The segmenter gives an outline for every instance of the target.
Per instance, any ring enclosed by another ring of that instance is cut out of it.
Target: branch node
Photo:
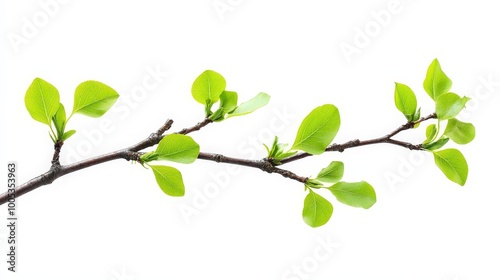
[[[264,159],[262,160],[260,160],[260,169],[268,173],[271,173],[275,171],[276,167],[270,162]]]
[[[215,162],[219,163],[223,161],[224,156],[220,154],[215,154],[214,157]]]
[[[125,159],[128,161],[132,160],[140,163],[141,161],[140,156],[144,153],[128,151],[126,153]]]
[[[61,166],[58,162],[57,164],[52,164],[52,165],[47,173],[43,174],[43,180],[46,184],[50,184],[54,181],[59,177],[58,174],[60,171],[62,167]]]

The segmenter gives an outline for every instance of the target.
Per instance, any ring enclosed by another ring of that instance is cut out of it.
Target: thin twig
[[[63,141],[58,140],[54,145],[54,151],[53,158],[51,162],[52,165],[60,165],[60,163],[59,161],[61,149],[64,143]]]
[[[342,144],[332,144],[327,147],[324,151],[330,152],[335,151],[342,152],[347,149],[362,146],[370,145],[375,144],[386,143],[401,146],[408,149],[413,150],[421,150],[423,149],[421,145],[417,145],[407,142],[392,139],[392,137],[405,130],[411,129],[417,124],[423,122],[427,120],[436,118],[436,114],[434,113],[415,121],[406,123],[390,133],[382,137],[366,140],[361,140],[357,139],[346,142]],[[291,162],[311,156],[312,155],[308,153],[302,152],[295,155],[279,161],[284,164]]]
[[[201,122],[200,122],[194,126],[193,126],[189,128],[182,129],[181,131],[177,132],[177,134],[188,134],[192,132],[200,130],[200,129],[209,124],[213,122],[213,121],[208,118],[206,118]]]

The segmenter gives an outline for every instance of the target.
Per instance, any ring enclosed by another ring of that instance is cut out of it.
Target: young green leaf
[[[468,165],[463,155],[459,150],[455,149],[445,149],[445,150],[434,152],[433,151],[435,163],[438,167],[445,175],[448,179],[462,186],[466,183],[467,178],[468,174]]]
[[[222,121],[224,118],[225,113],[223,108],[221,107],[214,112],[209,115],[208,118],[213,121]]]
[[[376,195],[375,191],[371,185],[364,181],[359,182],[339,182],[328,188],[333,194],[337,199],[340,202],[353,207],[360,207],[366,209],[370,208],[372,206],[376,203]]]
[[[156,152],[152,151],[141,155],[140,158],[140,163],[147,163],[153,161],[158,160],[159,155]]]
[[[316,108],[309,113],[302,122],[298,130],[296,138],[292,148],[295,150],[299,149],[308,153],[317,155],[323,153],[328,145],[332,142],[338,131],[341,123],[338,108],[331,104],[326,104]]]
[[[206,104],[206,112],[209,117],[207,117],[213,121],[219,122],[222,121],[226,118],[226,114],[230,112],[234,111],[237,105],[238,97],[237,93],[232,91],[224,91],[220,96],[220,106],[215,112],[211,113],[210,110],[212,105],[211,101]]]
[[[421,108],[418,108],[413,116],[411,121],[416,121],[420,119],[421,113]],[[414,127],[415,128],[417,128],[420,124],[421,123],[417,123]]]
[[[438,131],[437,132],[437,128],[435,124],[430,124],[426,129],[426,138],[423,142],[423,144],[426,144],[430,142],[435,138]]]
[[[475,137],[475,127],[470,123],[462,122],[454,118],[450,119],[449,118],[444,134],[447,136],[457,144],[466,144],[472,141]]]
[[[406,85],[398,83],[395,83],[395,92],[394,96],[395,104],[398,110],[403,113],[408,121],[413,121],[416,113],[417,105],[417,100],[414,93],[411,88]]]
[[[150,165],[155,177],[158,184],[162,191],[168,195],[173,196],[184,196],[185,192],[185,189],[181,173],[176,169],[172,167],[166,166]]]
[[[262,144],[264,145],[266,149],[268,154],[268,158],[273,158],[275,155],[278,148],[277,146],[278,144],[278,136],[275,136],[272,144],[270,149],[266,144]]]
[[[443,94],[448,92],[451,88],[452,82],[446,75],[442,70],[439,61],[436,59],[434,59],[428,68],[427,72],[426,77],[423,84],[424,89],[433,100],[437,101],[438,97]]]
[[[214,103],[214,102],[210,101],[212,100],[207,99],[204,106],[205,113],[205,117],[206,115],[207,117],[212,115],[212,113],[211,109]]]
[[[438,119],[441,120],[449,119],[453,118],[459,114],[461,110],[465,107],[466,103],[471,99],[467,97],[459,97],[457,94],[449,92],[442,95],[437,99],[436,106],[436,114]]]
[[[316,179],[312,179],[308,178],[305,184],[306,187],[318,189],[324,187],[323,183]]]
[[[280,160],[282,160],[292,156],[298,153],[296,152],[298,151],[289,151],[285,152],[282,150],[274,157],[278,162],[276,163],[280,163]],[[289,145],[287,144],[281,144],[283,149],[287,146]],[[281,150],[281,147],[280,148]]]
[[[57,133],[58,138],[62,138],[62,136],[64,133],[64,131],[66,123],[66,114],[65,109],[62,103],[60,103],[59,109],[53,117],[54,126],[55,126]]]
[[[193,84],[191,89],[193,98],[199,103],[203,104],[207,104],[209,100],[213,104],[219,100],[220,96],[224,91],[226,86],[226,81],[222,75],[214,71],[210,70],[206,70],[196,78]]]
[[[244,102],[238,106],[232,112],[228,114],[228,117],[239,116],[245,115],[251,113],[260,108],[268,104],[270,97],[268,94],[262,92],[258,94],[253,98],[245,102]]]
[[[171,134],[165,136],[159,143],[155,152],[158,154],[158,160],[167,160],[176,162],[181,163],[192,163],[197,159],[200,149],[199,145],[189,136],[180,134]]]
[[[342,179],[344,171],[344,166],[343,162],[337,161],[332,161],[329,165],[321,170],[318,174],[316,178],[317,180],[328,183],[333,183],[337,182]]]
[[[59,109],[60,102],[60,98],[58,90],[54,86],[40,78],[35,78],[32,83],[29,87],[26,93],[25,98],[25,104],[28,111],[32,118],[35,120],[50,126],[53,117]]]
[[[220,107],[223,108],[223,109],[225,113],[229,113],[233,111],[237,106],[238,96],[236,92],[232,91],[224,91],[220,96]]]
[[[100,117],[108,111],[116,101],[119,95],[115,90],[108,86],[100,82],[96,81],[86,81],[77,86],[74,97],[74,104],[72,114],[79,113],[87,116],[96,118]]]
[[[422,147],[423,148],[427,150],[436,150],[442,148],[449,140],[449,138],[442,138],[434,142],[430,143],[423,144]]]
[[[66,141],[69,138],[76,133],[76,130],[71,130],[64,132],[64,133],[61,138],[60,140],[62,141]]]
[[[318,194],[309,189],[309,194],[305,197],[303,210],[302,215],[305,223],[312,227],[318,227],[323,225],[327,223],[331,216],[333,212],[333,207],[331,203],[327,200]]]
[[[280,160],[282,160],[291,156],[296,155],[297,151],[290,150],[285,152],[285,148],[289,145],[282,143],[278,143],[278,138],[276,135],[270,149],[267,145],[264,144],[265,147],[267,151],[268,156],[266,156],[270,159],[273,159],[273,163],[277,164],[281,164]]]
[[[414,115],[412,117],[411,121],[414,122],[419,120],[421,115],[421,108],[419,107],[416,111]],[[421,122],[416,122],[418,123],[414,123],[413,126],[414,129],[418,128],[420,126]]]

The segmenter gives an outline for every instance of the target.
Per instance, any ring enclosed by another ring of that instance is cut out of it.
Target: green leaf
[[[274,158],[276,155],[278,148],[278,136],[275,136],[272,144],[270,149],[267,145],[264,144],[268,152],[268,157],[270,158]]]
[[[266,157],[273,159],[273,163],[277,164],[281,164],[280,160],[287,158],[296,154],[298,152],[296,151],[286,151],[285,153],[285,149],[288,145],[289,144],[278,143],[278,138],[276,135],[270,149],[267,145],[264,144],[265,147],[267,151],[268,156]]]
[[[318,227],[323,225],[327,223],[331,216],[333,212],[333,207],[331,203],[327,200],[318,194],[309,189],[309,194],[305,197],[303,210],[302,215],[305,223],[312,227]]]
[[[421,115],[421,108],[418,108],[413,116],[411,121],[414,122],[419,120]],[[419,121],[418,123],[414,123],[413,125],[413,129],[415,129],[419,127],[421,123]]]
[[[213,105],[213,102],[211,100],[207,99],[205,103],[205,116],[209,117],[212,113],[211,109]]]
[[[199,145],[189,136],[180,134],[171,134],[165,136],[159,143],[155,152],[158,154],[158,160],[167,160],[176,162],[181,163],[192,163],[197,159],[200,149]]]
[[[226,81],[222,75],[214,71],[210,70],[206,70],[201,74],[197,77],[193,83],[191,91],[194,99],[199,103],[203,104],[207,104],[209,100],[212,104],[218,101],[220,96],[224,92],[226,85]]]
[[[340,202],[350,206],[356,207],[360,207],[365,209],[369,208],[376,203],[376,195],[375,191],[371,185],[364,181],[359,182],[339,182],[328,188],[333,194],[337,199]]]
[[[68,130],[70,131],[66,131],[62,136],[60,140],[63,141],[67,140],[69,138],[76,133],[76,130]]]
[[[168,195],[173,196],[184,196],[185,192],[185,189],[181,173],[176,169],[172,167],[166,166],[150,165],[151,168],[155,176],[157,182],[162,191]]]
[[[152,162],[150,161],[158,160],[159,155],[156,152],[152,151],[141,155],[140,158],[140,162],[145,163]]]
[[[324,187],[323,183],[316,179],[312,179],[308,178],[305,184],[306,187],[318,189]]]
[[[436,150],[442,148],[449,140],[449,138],[442,138],[434,142],[425,144],[422,145],[422,148],[429,150]]]
[[[435,137],[438,131],[437,132],[437,128],[435,124],[430,124],[426,129],[426,138],[423,142],[423,144],[426,144],[432,141]]]
[[[274,157],[278,162],[279,164],[279,161],[285,159],[294,155],[298,153],[297,151],[291,151],[283,152],[283,151],[279,153]],[[286,146],[288,146],[288,144],[283,144]]]
[[[79,113],[87,116],[96,118],[100,117],[108,111],[116,101],[119,95],[115,90],[108,86],[100,82],[96,81],[86,81],[77,86],[74,97],[74,104],[72,114]]]
[[[225,113],[223,108],[219,108],[214,112],[210,114],[208,118],[213,121],[222,121],[224,119],[224,115]]]
[[[420,119],[421,113],[421,108],[418,108],[413,116],[411,121],[416,121]],[[417,123],[414,127],[414,128],[418,127],[420,123]]]
[[[468,165],[463,155],[459,150],[455,149],[445,149],[445,150],[434,152],[433,151],[435,163],[438,167],[445,175],[448,179],[462,186],[466,183],[467,178],[468,174]]]
[[[245,115],[251,113],[256,110],[268,104],[270,97],[268,94],[262,92],[258,94],[253,98],[243,103],[236,107],[236,109],[229,114],[228,113],[228,117],[239,116]]]
[[[462,122],[454,118],[450,119],[449,118],[444,134],[447,136],[457,144],[466,144],[472,141],[475,137],[475,127],[470,123]]]
[[[62,136],[64,133],[64,131],[66,123],[66,114],[65,109],[62,103],[60,103],[59,109],[53,117],[54,126],[55,126],[58,136],[58,138],[62,138]]]
[[[338,131],[341,123],[338,108],[331,104],[325,104],[314,109],[305,117],[300,126],[294,143],[292,149],[298,149],[308,153],[317,155],[323,153],[328,145],[332,142]]]
[[[424,89],[433,100],[437,101],[438,97],[443,94],[448,92],[451,88],[452,82],[446,75],[442,70],[439,61],[436,59],[434,59],[428,68],[427,72],[426,77],[423,84]]]
[[[411,88],[406,85],[399,83],[395,83],[395,92],[394,96],[395,104],[398,110],[403,113],[408,121],[413,121],[416,113],[417,105],[417,100],[414,93]]]
[[[220,96],[220,107],[223,108],[223,109],[225,113],[229,113],[233,111],[237,106],[238,96],[236,92],[232,91],[224,91]]]
[[[442,95],[437,99],[436,106],[436,114],[438,119],[441,120],[449,119],[453,118],[459,114],[461,110],[465,107],[466,103],[471,99],[467,97],[459,97],[457,94],[449,92]]]
[[[344,171],[344,166],[343,162],[337,161],[332,161],[329,165],[321,170],[318,174],[316,178],[316,179],[320,181],[329,183],[333,183],[337,182],[342,179]]]
[[[50,126],[53,117],[59,109],[60,99],[59,92],[54,86],[40,78],[35,78],[32,83],[29,87],[26,93],[25,98],[25,104],[28,111],[32,118],[35,120]]]

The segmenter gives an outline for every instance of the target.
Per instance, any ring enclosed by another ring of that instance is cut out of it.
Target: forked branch
[[[149,147],[155,146],[163,139],[165,132],[171,128],[173,121],[169,118],[158,130],[145,139],[129,147],[67,165],[60,165],[58,160],[61,149],[63,143],[56,144],[51,168],[46,172],[24,183],[16,188],[16,197],[21,196],[42,186],[50,184],[62,176],[103,163],[119,159],[140,161],[141,151]],[[303,152],[281,160],[281,164],[273,163],[272,159],[266,158],[258,160],[246,159],[226,156],[221,154],[200,152],[197,159],[243,166],[259,169],[268,173],[276,173],[293,180],[303,183],[307,182],[307,177],[300,176],[290,171],[279,168],[277,166],[308,157],[313,155]],[[431,119],[436,118],[436,114],[434,113],[413,122],[408,122],[392,132],[382,137],[366,140],[361,140],[355,139],[342,144],[331,144],[326,148],[325,152],[342,152],[346,149],[367,145],[383,143],[391,144],[414,150],[422,150],[422,145],[392,139],[392,137],[403,131],[411,128],[416,124]],[[201,129],[213,121],[207,118],[191,127],[180,130],[177,134],[188,134]],[[7,192],[0,195],[0,205],[9,201]]]

